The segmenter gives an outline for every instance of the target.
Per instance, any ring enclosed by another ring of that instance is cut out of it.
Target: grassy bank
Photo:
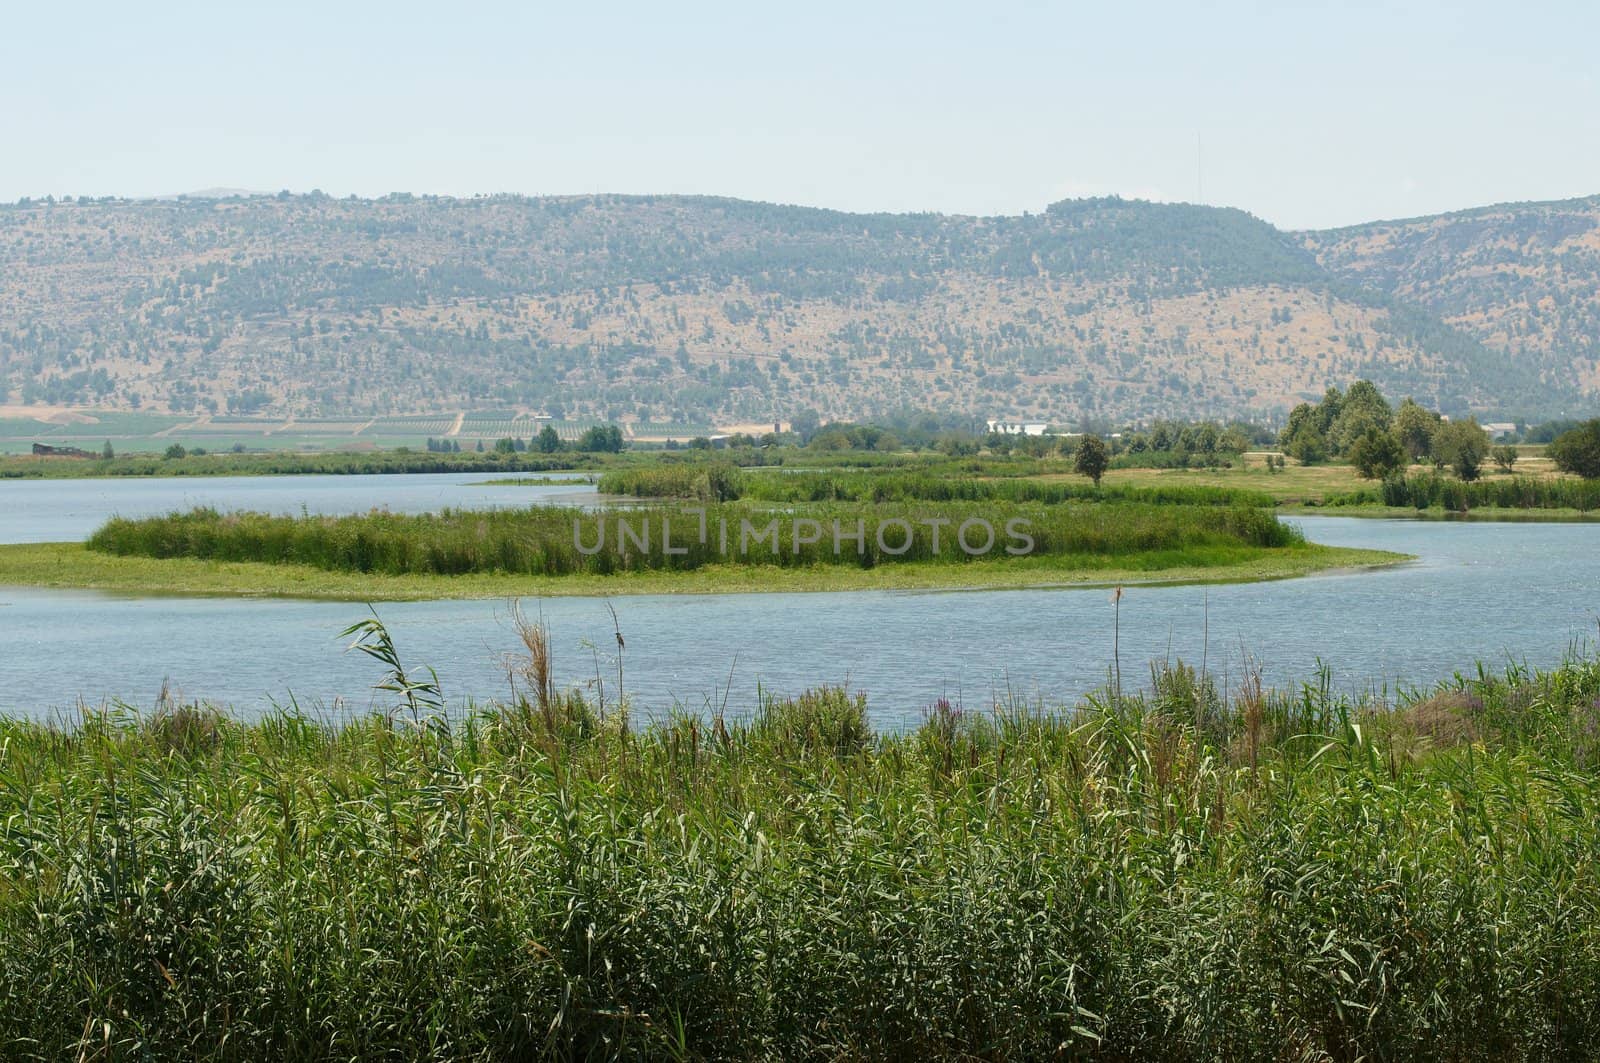
[[[1600,663],[1578,659],[1551,673],[1472,678],[1402,704],[1348,701],[1322,680],[1279,693],[1236,682],[1228,699],[1187,667],[1157,670],[1148,697],[1099,696],[1052,713],[1014,704],[983,712],[936,704],[913,733],[874,734],[863,698],[832,689],[760,705],[749,719],[689,719],[639,730],[616,710],[549,688],[547,642],[530,629],[520,701],[450,720],[415,671],[388,680],[413,692],[384,715],[336,728],[289,712],[247,724],[202,708],[88,714],[71,730],[0,721],[0,1052],[9,1058],[1079,1058],[1122,1059],[1589,1058],[1600,1032]]]
[[[642,571],[560,576],[525,576],[494,572],[451,576],[423,574],[393,575],[329,570],[308,565],[111,555],[90,550],[82,543],[0,545],[0,586],[26,586],[146,595],[211,595],[293,597],[351,601],[371,601],[561,596],[1019,588],[1105,584],[1239,582],[1292,578],[1326,571],[1375,567],[1405,562],[1404,554],[1309,545],[1291,548],[1231,547],[1152,552],[1110,559],[1092,556],[890,565],[869,569],[835,564],[793,569],[767,565],[709,565],[693,571]]]

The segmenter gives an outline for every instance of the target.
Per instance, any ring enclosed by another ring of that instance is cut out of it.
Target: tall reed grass
[[[614,470],[601,476],[598,488],[605,493],[646,498],[744,499],[774,502],[977,502],[1036,503],[1050,505],[1079,501],[1155,504],[1273,507],[1273,497],[1260,491],[1201,485],[1096,485],[1086,482],[1041,481],[1010,475],[973,474],[958,467],[925,471],[822,471],[750,472],[731,468],[681,466]]]
[[[1392,477],[1370,488],[1329,497],[1326,504],[1331,506],[1371,504],[1464,512],[1479,508],[1526,509],[1568,509],[1586,513],[1600,508],[1600,482],[1564,477],[1543,478],[1522,476],[1492,478],[1469,482],[1432,473]]]
[[[1600,663],[1578,658],[1549,673],[1478,674],[1390,704],[1336,694],[1327,676],[1278,692],[1249,681],[1226,690],[1184,665],[1160,666],[1143,696],[1098,695],[1071,707],[933,705],[917,730],[875,734],[862,696],[830,688],[760,703],[750,716],[683,714],[642,729],[540,679],[548,636],[531,624],[517,697],[461,716],[393,711],[334,725],[290,708],[249,723],[203,706],[87,711],[70,725],[0,722],[0,1055],[16,1059],[1043,1058],[1200,1060],[1591,1058],[1600,1030]]]
[[[1303,535],[1265,510],[1245,508],[1120,505],[1013,506],[918,503],[894,508],[855,504],[815,504],[801,510],[769,511],[738,505],[707,505],[692,512],[662,508],[582,511],[564,505],[482,511],[446,510],[431,515],[272,516],[201,509],[142,519],[113,518],[89,538],[90,549],[117,555],[302,564],[333,571],[454,575],[488,572],[550,576],[659,569],[692,570],[715,564],[754,564],[799,567],[832,564],[872,567],[882,564],[966,561],[957,533],[968,520],[986,522],[995,532],[990,558],[1006,558],[1005,526],[1011,519],[1025,522],[1033,545],[1029,556],[1058,559],[1121,559],[1168,551],[1174,564],[1185,563],[1182,552],[1298,547]],[[976,525],[967,540],[974,549],[987,538]],[[937,546],[925,521],[944,521]],[[670,522],[671,547],[683,553],[667,551],[662,521]],[[906,521],[906,528],[878,528],[890,518]]]

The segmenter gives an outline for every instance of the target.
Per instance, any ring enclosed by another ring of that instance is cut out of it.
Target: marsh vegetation
[[[1342,696],[1323,675],[1281,691],[1247,678],[1228,687],[1180,661],[1155,666],[1144,692],[1105,690],[1076,704],[929,705],[918,728],[875,732],[862,694],[833,688],[642,723],[629,718],[622,662],[586,693],[554,687],[547,631],[526,622],[507,701],[450,716],[425,669],[407,669],[380,624],[352,629],[381,664],[387,711],[336,724],[289,707],[251,724],[203,704],[164,704],[146,715],[114,706],[53,725],[0,722],[0,1049],[11,1058],[1115,1058],[1584,1058],[1600,1034],[1600,924],[1594,880],[1600,852],[1600,664],[1578,657],[1549,672],[1479,673],[1398,698]]]

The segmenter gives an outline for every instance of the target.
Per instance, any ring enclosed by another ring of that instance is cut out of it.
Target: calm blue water
[[[1336,685],[1430,683],[1477,660],[1554,663],[1570,643],[1600,635],[1600,528],[1594,525],[1404,522],[1317,517],[1298,520],[1315,542],[1405,551],[1422,560],[1394,570],[1235,586],[1130,588],[1121,606],[1121,656],[1125,683],[1147,676],[1147,662],[1170,655],[1199,662],[1208,616],[1210,668],[1235,683],[1246,655],[1262,661],[1269,682],[1309,678],[1321,657],[1333,665]],[[1112,605],[1104,589],[993,592],[619,597],[613,600],[624,636],[623,688],[646,714],[725,701],[730,714],[750,709],[762,689],[791,694],[815,684],[844,682],[866,693],[879,725],[910,723],[938,696],[979,706],[1006,692],[1060,702],[1104,683],[1112,663]],[[0,587],[0,712],[38,714],[114,697],[148,706],[165,683],[181,693],[256,711],[290,696],[333,712],[368,708],[380,670],[372,661],[346,652],[336,633],[367,614],[360,603],[216,599],[142,599]],[[386,503],[393,509],[465,504],[520,504],[585,488],[481,488],[424,477],[387,476],[240,483],[236,494],[217,482],[115,481],[110,504],[127,513],[172,509],[171,491],[218,506],[335,512]],[[408,662],[436,667],[448,694],[457,701],[505,694],[504,655],[517,645],[504,601],[451,601],[378,605]],[[552,629],[558,675],[569,684],[593,683],[597,671],[615,697],[617,650],[606,603],[598,598],[525,600],[525,612],[542,614]],[[58,500],[39,511],[47,527],[85,533],[107,512],[106,501]],[[22,516],[24,484],[0,484],[0,535],[14,540],[63,538],[37,530]]]
[[[17,480],[0,482],[0,543],[75,541],[85,539],[110,516],[142,517],[202,506],[283,514],[345,514],[382,508],[399,513],[430,512],[446,506],[482,508],[527,505],[539,502],[592,500],[594,488],[583,481],[581,474],[570,474],[574,485],[487,485],[482,482],[495,474],[475,472],[403,475],[390,474],[222,477],[124,478],[65,480]],[[564,474],[539,475],[556,479]]]

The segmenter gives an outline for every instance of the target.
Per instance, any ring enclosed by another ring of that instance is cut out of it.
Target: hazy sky
[[[8,6],[0,21],[0,201],[47,194],[148,196],[220,186],[272,191],[483,193],[695,192],[859,210],[1021,213],[1066,197],[1106,194],[1239,206],[1286,228],[1327,226],[1515,200],[1600,193],[1600,3],[1325,4],[1215,2],[1054,4],[695,3],[301,3],[80,2]]]

